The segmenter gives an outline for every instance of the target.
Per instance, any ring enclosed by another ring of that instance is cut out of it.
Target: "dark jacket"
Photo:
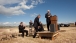
[[[42,24],[40,24],[40,30],[43,31],[44,29]]]
[[[76,21],[75,24],[76,26]]]
[[[50,14],[46,13],[45,15],[46,21],[47,23],[52,22],[50,20],[51,14],[50,12]],[[48,17],[49,15],[50,17]]]
[[[34,20],[34,27],[36,27],[40,26],[39,18],[37,16]]]
[[[18,26],[19,28],[19,32],[23,31],[23,30],[26,28],[20,25]]]

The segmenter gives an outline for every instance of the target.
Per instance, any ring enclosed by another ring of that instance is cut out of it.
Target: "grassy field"
[[[26,37],[26,35],[23,39],[22,37],[13,38],[10,40],[6,40],[0,41],[0,43],[76,43],[76,27],[61,27],[59,32],[59,36],[54,40],[53,41],[49,39],[44,39],[36,38],[32,38],[32,36],[30,37]],[[0,35],[2,34],[6,34],[17,33],[18,32],[18,28],[12,28],[4,29],[6,28],[2,29],[4,28],[0,28]],[[29,30],[29,28],[26,28],[26,30]],[[45,30],[47,30],[46,27]],[[0,37],[1,37],[2,36],[0,36]]]

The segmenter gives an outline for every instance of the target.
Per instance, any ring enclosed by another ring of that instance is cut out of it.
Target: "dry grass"
[[[23,39],[22,37],[17,37],[17,38],[14,38],[10,40],[4,40],[4,41],[0,41],[0,43],[76,43],[76,27],[62,27],[60,28],[61,29],[61,31],[59,31],[59,36],[56,39],[52,41],[52,40],[49,40],[49,39],[32,38],[32,37],[27,37],[25,36]],[[6,29],[0,29],[2,31],[3,30],[4,31],[4,33],[8,33],[11,32],[12,33],[12,32],[15,32],[15,33],[18,32],[18,29],[16,28],[13,29],[11,28],[11,29],[7,29],[7,30]],[[28,28],[26,28],[28,30]],[[7,31],[8,30],[8,32]],[[10,31],[10,30],[12,30]],[[11,31],[13,31],[11,32]],[[46,30],[46,29],[45,29]]]

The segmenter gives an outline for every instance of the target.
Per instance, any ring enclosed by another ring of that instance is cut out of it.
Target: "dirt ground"
[[[25,36],[24,38],[20,37],[13,38],[10,40],[6,40],[0,41],[0,43],[76,43],[76,27],[61,27],[59,33],[58,37],[54,40],[53,41],[49,39],[44,39],[36,38],[32,38],[32,36],[28,37]],[[0,37],[3,36],[1,34],[6,34],[17,33],[18,31],[18,29],[16,28],[11,28],[7,29],[0,29]],[[26,28],[27,31],[29,28]],[[46,27],[45,30],[47,30]]]

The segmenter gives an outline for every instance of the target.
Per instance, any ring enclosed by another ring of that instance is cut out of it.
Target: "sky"
[[[75,17],[76,19],[76,0],[0,0],[0,25],[7,25],[5,26],[10,25],[19,25],[20,22],[24,22],[24,24],[28,25],[30,20],[34,21],[35,17],[39,14],[41,15],[40,21],[44,24],[46,24],[45,14],[47,13],[47,10],[50,10],[50,14],[51,12],[52,16],[55,15],[57,15],[58,19],[58,23],[64,23],[75,22],[76,21]]]

